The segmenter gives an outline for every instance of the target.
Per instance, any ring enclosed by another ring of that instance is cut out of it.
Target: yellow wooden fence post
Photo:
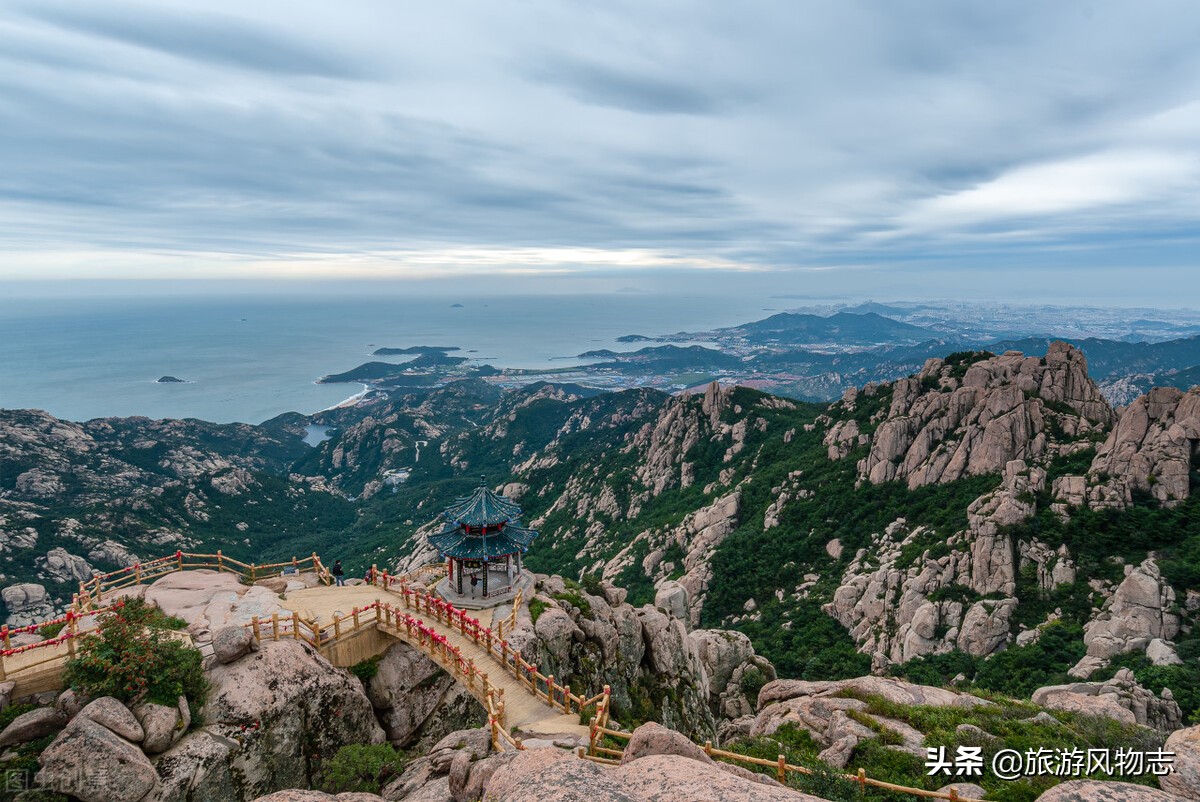
[[[272,613],[272,636],[274,641],[279,641],[279,615],[277,611]]]
[[[256,641],[261,641],[261,637],[259,617],[254,615],[251,622],[253,635]]]
[[[782,784],[786,784],[786,758],[784,754],[778,755],[777,768],[777,780]]]
[[[219,573],[224,570],[222,550],[218,549],[216,553],[217,559],[217,567]]]
[[[68,637],[67,642],[69,655],[73,658],[75,655],[75,638],[78,628],[77,622],[74,614],[68,611],[67,616],[67,627]]]
[[[134,564],[135,574],[135,584],[141,585],[142,579],[141,564],[140,561]]]
[[[296,639],[300,639],[299,620],[299,615],[298,611],[293,611],[292,616],[293,638]]]

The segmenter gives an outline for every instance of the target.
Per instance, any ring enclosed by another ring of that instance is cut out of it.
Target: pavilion
[[[441,513],[443,528],[427,539],[448,562],[447,590],[462,598],[466,589],[474,598],[478,584],[482,586],[480,599],[509,594],[516,577],[520,577],[521,557],[538,533],[522,526],[519,521],[522,511],[514,502],[481,484],[472,494],[458,499]]]

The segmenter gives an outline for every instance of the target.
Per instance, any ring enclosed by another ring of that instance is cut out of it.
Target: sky
[[[371,280],[484,278],[723,286],[740,281],[834,292],[1058,293],[1169,305],[1200,301],[1200,6],[1193,2],[978,2],[918,0],[863,2],[456,2],[76,2],[13,0],[0,7],[0,280],[219,279]]]

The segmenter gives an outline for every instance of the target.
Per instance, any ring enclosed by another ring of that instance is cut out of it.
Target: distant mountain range
[[[837,343],[843,345],[894,343],[917,343],[935,336],[933,331],[885,317],[872,310],[862,314],[839,312],[829,316],[791,313],[780,313],[759,321],[721,330],[721,331],[765,343],[771,342],[781,344]]]

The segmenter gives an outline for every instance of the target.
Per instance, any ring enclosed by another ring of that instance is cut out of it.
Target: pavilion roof
[[[439,532],[429,536],[429,541],[442,555],[462,559],[480,559],[497,557],[525,551],[538,533],[514,523],[506,524],[495,531],[490,531],[486,534],[473,533],[461,526],[448,521],[444,528]]]
[[[481,486],[470,495],[459,498],[442,513],[443,520],[452,524],[461,524],[474,527],[493,526],[519,518],[522,512],[519,506],[505,497],[495,493],[485,486]]]

